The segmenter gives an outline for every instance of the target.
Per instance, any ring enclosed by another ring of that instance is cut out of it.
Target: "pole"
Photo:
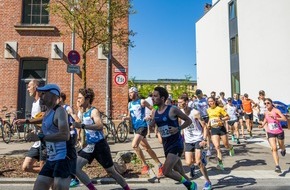
[[[74,73],[71,73],[71,79],[70,94],[70,106],[73,110],[73,106],[74,92]],[[71,38],[72,42],[72,46],[71,49],[74,50],[75,50],[75,33],[73,29],[72,36],[72,40]]]
[[[107,61],[106,76],[107,76],[106,83],[106,115],[109,117],[107,118],[111,117],[111,97],[110,99],[111,91],[111,65],[112,47],[112,36],[111,19],[110,8],[111,4],[111,0],[108,0],[108,32],[109,36],[108,43],[108,51],[109,49]]]
[[[71,78],[70,93],[70,106],[73,110],[73,104],[74,100],[73,102],[74,96],[74,73],[71,73]],[[73,27],[73,29],[71,39],[72,44],[71,45],[71,50],[75,50],[75,31]],[[74,7],[73,6],[72,11],[74,11]],[[74,1],[74,5],[75,7],[75,3]]]

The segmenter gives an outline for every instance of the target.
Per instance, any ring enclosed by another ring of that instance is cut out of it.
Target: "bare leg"
[[[125,187],[127,184],[127,183],[123,177],[115,170],[114,166],[111,167],[106,169],[107,173],[113,177],[116,181],[117,183],[121,185],[121,187]]]

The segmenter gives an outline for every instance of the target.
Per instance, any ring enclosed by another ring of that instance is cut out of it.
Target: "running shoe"
[[[207,181],[206,181],[204,185],[203,190],[211,190],[212,188],[211,182]]]
[[[285,150],[281,150],[280,152],[283,157],[286,155],[286,148]]]
[[[194,178],[195,174],[195,165],[192,165],[190,168],[190,177],[193,178]]]
[[[208,157],[212,155],[210,150],[208,148],[206,155],[207,157],[208,155]]]
[[[146,165],[142,167],[141,174],[148,174],[149,173],[149,169],[150,169],[148,165]]]
[[[161,165],[158,169],[158,173],[157,177],[160,177],[158,178],[163,177],[164,177],[163,170],[163,165]]]
[[[206,152],[203,150],[202,149],[201,161],[205,167],[207,164],[207,157],[206,159],[207,152]]]
[[[74,178],[76,179],[71,179],[70,186],[71,187],[76,187],[80,184],[78,179]]]
[[[236,141],[235,140],[235,136],[233,134],[231,137],[232,142]]]
[[[197,184],[195,182],[191,182],[191,184],[189,188],[188,186],[188,190],[197,190]]]
[[[280,166],[279,165],[275,167],[275,172],[280,173],[282,172]]]
[[[223,161],[218,161],[217,168],[217,169],[222,170],[224,170],[224,166],[222,162]]]
[[[240,144],[240,142],[238,138],[237,139],[237,144]]]

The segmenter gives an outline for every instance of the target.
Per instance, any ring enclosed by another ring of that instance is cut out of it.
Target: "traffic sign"
[[[77,51],[73,50],[71,50],[68,54],[68,59],[71,64],[78,64],[80,61],[80,55]]]
[[[76,65],[67,65],[67,73],[75,73],[79,74],[80,72],[80,66]]]
[[[122,73],[117,73],[119,74],[116,74],[114,78],[114,82],[118,85],[123,85],[127,83],[127,79],[126,75]]]

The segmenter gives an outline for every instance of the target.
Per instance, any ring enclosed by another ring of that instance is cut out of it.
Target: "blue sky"
[[[135,77],[135,79],[140,80],[175,79],[184,79],[188,75],[192,77],[191,80],[196,80],[196,76],[195,35],[195,22],[202,17],[205,3],[211,3],[211,0],[133,0],[132,3],[136,14],[130,15],[129,22],[130,29],[137,33],[134,37],[130,38],[134,41],[135,47],[129,49],[129,78]]]

